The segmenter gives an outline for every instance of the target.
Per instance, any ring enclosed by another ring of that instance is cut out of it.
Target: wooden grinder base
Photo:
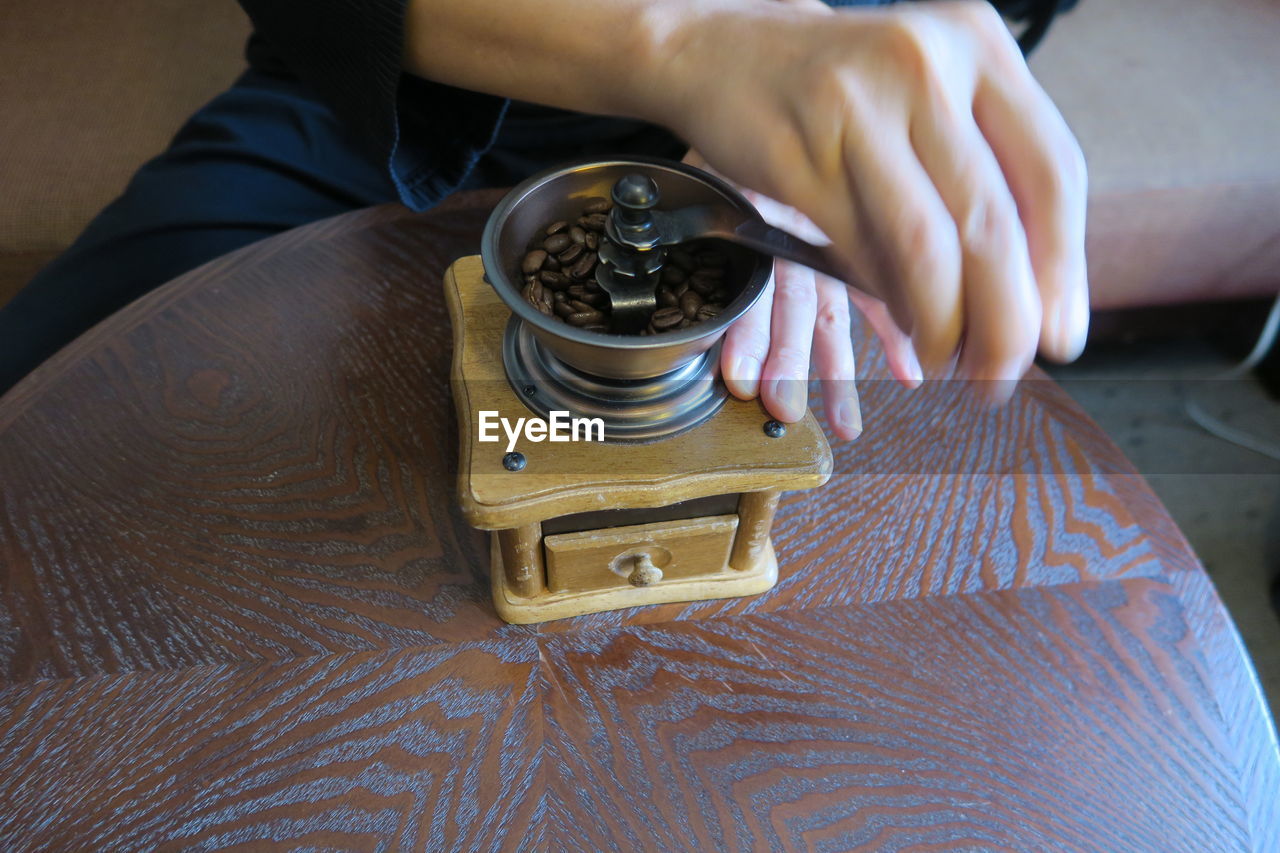
[[[516,473],[502,467],[507,442],[480,442],[479,412],[487,410],[512,420],[532,415],[507,383],[501,360],[502,338],[510,313],[484,277],[478,255],[457,260],[444,275],[444,287],[454,332],[452,387],[460,434],[458,493],[463,514],[473,526],[492,531],[492,597],[501,618],[521,624],[648,604],[760,594],[776,582],[778,567],[769,533],[781,491],[817,487],[830,477],[832,461],[828,444],[811,412],[779,438],[768,437],[762,427],[769,418],[757,401],[729,400],[713,418],[685,433],[649,444],[519,442],[527,467]]]

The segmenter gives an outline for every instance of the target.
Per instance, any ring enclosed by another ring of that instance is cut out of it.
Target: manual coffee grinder
[[[512,190],[494,210],[484,231],[481,256],[459,258],[445,274],[444,287],[454,332],[452,386],[460,433],[458,492],[463,515],[475,527],[492,531],[491,584],[496,611],[509,623],[530,623],[632,606],[753,595],[775,584],[779,568],[769,532],[782,491],[818,487],[831,476],[831,451],[812,413],[787,426],[772,421],[759,402],[733,399],[718,376],[719,345],[727,328],[759,299],[771,275],[773,258],[744,247],[763,234],[778,242],[750,203],[732,185],[685,164],[636,157],[576,165],[539,174]],[[534,307],[522,295],[522,264],[533,238],[555,220],[574,220],[592,197],[613,200],[593,279],[610,295],[613,325],[608,331],[575,327]],[[739,239],[721,244],[735,295],[718,315],[686,328],[645,335],[631,333],[654,308],[654,287],[667,251],[693,233],[704,235],[741,225]],[[518,422],[581,423],[575,441],[532,440],[547,430],[525,433],[509,451],[509,436],[495,422]]]

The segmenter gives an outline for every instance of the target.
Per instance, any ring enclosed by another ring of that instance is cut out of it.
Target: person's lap
[[[0,394],[57,350],[106,316],[174,277],[234,249],[297,226],[359,208],[398,200],[389,175],[347,138],[334,115],[293,78],[248,71],[233,87],[196,113],[179,132],[167,150],[141,168],[120,197],[102,211],[68,250],[43,270],[0,312]],[[630,152],[680,157],[680,144],[664,132],[632,122],[558,114],[514,104],[493,149],[482,158],[459,189],[511,185],[540,169],[577,157]]]

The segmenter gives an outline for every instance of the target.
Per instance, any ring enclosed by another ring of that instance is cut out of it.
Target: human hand
[[[723,175],[801,212],[834,241],[832,248],[857,282],[886,298],[884,306],[853,293],[887,347],[893,372],[903,381],[918,381],[920,363],[934,375],[953,369],[960,377],[998,381],[990,395],[1007,397],[1038,351],[1055,360],[1071,360],[1082,349],[1089,319],[1084,259],[1085,169],[1080,149],[1055,107],[1031,76],[1011,36],[986,2],[931,3],[837,13],[815,0],[789,2],[717,6],[671,32],[658,84],[671,93],[665,122],[682,135]],[[766,405],[781,420],[803,414],[802,382],[777,383],[779,376],[808,376],[806,326],[816,370],[834,392],[853,377],[852,350],[835,342],[849,328],[842,286],[794,265],[779,264],[775,298],[736,324],[726,342],[725,372],[735,393],[751,394],[750,366],[734,360],[765,351],[758,387]],[[859,428],[851,422],[832,426],[846,438]],[[771,320],[773,342],[763,348],[765,320]]]
[[[731,393],[744,400],[760,396],[766,409],[777,419],[791,423],[802,418],[806,409],[811,360],[814,375],[819,379],[828,423],[834,435],[846,441],[859,437],[862,428],[856,383],[856,367],[851,336],[850,301],[854,304],[881,341],[892,375],[906,386],[915,388],[922,380],[922,371],[909,338],[896,326],[884,303],[835,279],[789,261],[776,261],[773,277],[755,305],[727,330],[721,353],[721,373]],[[821,246],[830,242],[806,216],[757,192],[738,187],[769,223]],[[710,171],[710,166],[696,151],[690,150],[683,162]]]

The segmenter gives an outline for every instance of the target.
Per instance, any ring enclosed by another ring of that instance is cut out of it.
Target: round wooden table
[[[460,197],[423,216],[391,206],[346,215],[267,240],[183,276],[99,325],[0,400],[0,667],[0,847],[5,850],[194,848],[664,850],[1280,850],[1280,771],[1271,721],[1239,639],[1205,573],[1157,499],[1114,445],[1054,384],[1035,371],[1008,406],[992,413],[941,382],[910,393],[891,384],[873,345],[860,339],[865,436],[839,448],[830,484],[785,498],[775,530],[782,579],[759,598],[655,606],[523,627],[502,624],[489,601],[487,539],[463,523],[455,506],[457,436],[449,391],[450,330],[441,297],[441,271],[457,256],[474,253],[494,192]]]

